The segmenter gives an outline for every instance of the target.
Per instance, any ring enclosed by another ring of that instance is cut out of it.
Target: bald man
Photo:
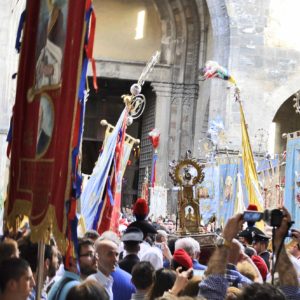
[[[95,244],[96,251],[98,255],[98,272],[88,277],[90,279],[96,280],[102,284],[108,293],[111,300],[113,300],[113,295],[112,291],[113,279],[110,274],[116,269],[118,260],[118,256],[119,254],[117,244],[109,240],[102,240],[98,239]]]

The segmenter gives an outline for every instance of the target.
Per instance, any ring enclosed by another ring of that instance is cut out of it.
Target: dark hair
[[[19,246],[20,253],[20,257],[26,260],[29,264],[31,268],[32,272],[36,272],[37,268],[38,249],[38,245],[37,243],[33,243],[30,241],[30,237],[27,237],[21,240]],[[48,245],[45,245],[44,261],[47,259],[51,260],[52,259],[53,251],[52,246]]]
[[[0,265],[0,289],[3,293],[9,280],[13,279],[14,280],[19,280],[21,276],[23,276],[28,270],[30,266],[26,260],[19,258],[10,258],[8,259],[3,261]]]
[[[148,233],[146,237],[143,239],[152,246],[153,246],[154,240],[154,234],[150,233]]]
[[[261,284],[257,283],[254,283],[244,287],[242,293],[237,299],[240,300],[262,300],[260,299],[269,300],[283,300],[287,299],[283,293],[282,291],[268,283]]]
[[[94,243],[92,239],[88,238],[81,238],[79,239],[78,240],[78,255],[80,256],[82,248],[85,246],[90,246],[94,247]]]
[[[11,258],[11,257],[14,253],[18,252],[18,246],[16,241],[12,239],[8,238],[1,242],[0,245],[0,262],[9,258]]]
[[[140,248],[140,242],[134,241],[125,241],[123,242],[124,246],[124,249],[129,252],[134,252],[138,253]]]
[[[176,274],[173,270],[161,268],[162,269],[157,270],[155,274],[155,277],[154,282],[149,292],[149,300],[153,300],[163,295],[165,291],[167,291],[172,288],[176,279]]]
[[[95,230],[89,230],[84,234],[84,238],[88,238],[94,241],[100,237],[100,234]]]
[[[175,250],[175,243],[177,240],[177,238],[172,238],[168,240],[168,246],[172,255],[174,254]]]
[[[250,247],[245,247],[244,250],[245,254],[251,258],[254,254],[255,255],[256,252],[254,248]]]
[[[132,275],[132,282],[138,290],[139,289],[144,290],[148,288],[153,284],[154,278],[155,270],[151,263],[147,261],[143,261],[134,265],[134,266],[131,273]]]
[[[87,280],[82,283],[76,286],[72,287],[69,291],[67,295],[66,300],[109,300],[109,296],[108,294],[102,285],[98,282],[94,280]]]

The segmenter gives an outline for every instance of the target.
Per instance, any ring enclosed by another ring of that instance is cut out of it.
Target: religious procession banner
[[[105,189],[107,186],[107,181],[108,177],[112,164],[118,139],[119,132],[122,127],[126,112],[125,107],[117,123],[112,132],[110,132],[109,126],[106,131],[106,135],[103,148],[101,152],[94,168],[92,174],[87,183],[85,188],[82,193],[81,198],[81,212],[84,218],[85,224],[87,230],[94,229],[98,229],[98,222],[104,206],[104,202],[103,198]]]
[[[256,169],[252,150],[249,137],[246,123],[244,113],[242,106],[241,101],[239,101],[241,121],[242,141],[242,156],[245,178],[245,184],[247,188],[249,204],[256,205],[258,211],[263,211],[263,200],[259,189],[258,178]]]
[[[203,170],[205,175],[204,180],[201,184],[197,186],[198,200],[199,198],[200,206],[201,224],[206,225],[214,216],[217,217],[217,210],[220,197],[219,182],[219,168],[215,165],[207,165]]]
[[[239,158],[228,158],[230,159],[225,158],[224,160],[220,161],[219,168],[220,191],[219,204],[219,214],[218,212],[219,218],[219,225],[224,226],[226,222],[234,213],[235,202],[236,200],[238,172]]]
[[[78,88],[80,79],[83,57],[85,26],[86,1],[75,1],[63,0],[59,1],[37,0],[27,1],[25,24],[19,64],[17,88],[13,118],[9,188],[7,211],[8,224],[12,224],[18,214],[24,214],[29,216],[33,240],[40,240],[46,237],[45,231],[51,229],[59,242],[65,239],[66,225],[66,202],[77,195],[75,178],[77,170],[78,158],[78,145],[80,141],[80,130],[83,116],[81,106],[78,100]]]
[[[278,208],[282,203],[282,197],[280,187],[280,167],[278,157],[273,159],[263,159],[258,162],[257,171],[259,181],[264,202],[264,208],[273,209]]]
[[[155,185],[154,187],[150,188],[150,198],[149,217],[153,220],[157,220],[157,218],[161,217],[165,218],[167,215],[167,190],[168,189],[163,186]]]
[[[239,171],[237,174],[237,187],[236,198],[234,208],[234,214],[241,213],[243,213],[246,209],[244,193],[244,191],[242,183],[242,175]]]
[[[289,211],[292,215],[292,219],[295,223],[295,228],[299,228],[300,224],[300,131],[288,134],[286,156],[285,186],[284,205]]]
[[[133,145],[135,141],[132,137],[126,134],[127,122],[127,117],[124,121],[122,131],[122,136],[119,140],[118,146],[119,150],[115,157],[114,180],[113,188],[112,193],[113,191],[112,197],[113,195],[114,204],[112,207],[111,213],[106,214],[107,218],[110,222],[110,226],[109,229],[117,233],[119,232],[119,222],[121,214],[121,202],[122,188],[123,178],[127,165]],[[102,233],[106,227],[101,224],[106,222],[104,218],[100,221],[100,227]],[[110,208],[106,211],[110,212]]]

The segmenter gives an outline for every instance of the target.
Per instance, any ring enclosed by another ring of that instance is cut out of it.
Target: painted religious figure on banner
[[[55,89],[60,88],[62,75],[63,55],[65,46],[66,30],[66,24],[68,9],[68,0],[42,0],[40,4],[39,23],[36,47],[36,56],[35,75],[34,86],[29,90],[28,95],[29,101],[32,101],[35,95],[42,91],[49,89]]]
[[[38,129],[37,140],[36,151],[37,155],[40,155],[46,151],[50,143],[53,129],[54,121],[54,111],[52,103],[50,98],[45,95],[41,95],[39,109],[39,114]]]
[[[233,193],[233,180],[231,176],[227,176],[225,180],[224,195],[226,201],[228,201],[232,199]]]
[[[62,8],[66,1],[60,1],[55,0],[51,1],[48,1],[48,15],[40,15],[40,18],[43,18],[42,26],[39,30],[40,39],[37,45],[36,58],[37,56],[36,68],[35,89],[38,90],[45,86],[51,86],[59,84],[61,79],[63,52],[65,43],[66,28],[64,25],[64,16],[62,10]]]

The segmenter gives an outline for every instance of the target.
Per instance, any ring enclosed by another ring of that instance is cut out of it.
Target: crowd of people
[[[141,215],[135,213],[135,221],[131,222],[121,236],[109,230],[100,235],[97,231],[89,230],[77,241],[77,255],[62,256],[52,238],[50,245],[46,245],[43,263],[44,271],[41,299],[58,300],[113,300],[196,299],[222,300],[243,299],[265,300],[272,299],[300,299],[299,277],[300,269],[300,231],[293,229],[290,244],[285,243],[292,221],[289,212],[283,207],[283,218],[280,225],[275,229],[271,238],[253,224],[243,230],[243,214],[238,214],[229,219],[220,235],[216,235],[215,248],[206,263],[201,264],[201,246],[199,241],[190,236],[178,237],[171,235],[165,230],[156,228]],[[26,235],[17,240],[5,237],[0,244],[0,300],[38,299],[36,293],[38,245],[30,242],[30,235]]]

